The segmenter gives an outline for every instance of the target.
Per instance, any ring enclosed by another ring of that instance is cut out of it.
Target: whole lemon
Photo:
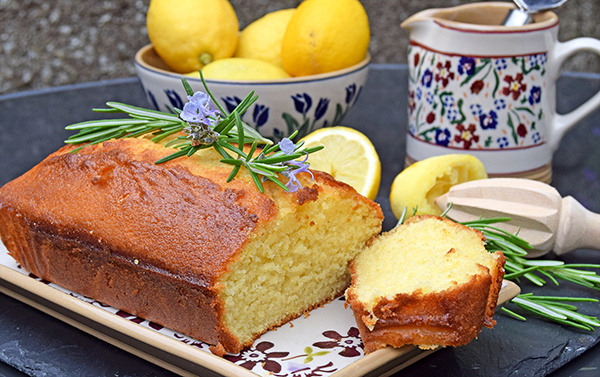
[[[149,39],[159,56],[175,71],[181,73],[190,72],[198,69],[212,61],[233,56],[237,45],[239,26],[238,20],[232,5],[226,0],[151,0],[147,15],[147,27]]]
[[[233,58],[229,58],[217,60],[205,66],[202,70],[203,75],[205,79],[226,80],[244,81],[265,80],[273,80],[291,77],[287,72],[280,67],[274,65],[258,59],[237,58]],[[188,76],[199,77],[199,71],[187,73]]]
[[[330,72],[349,67],[358,63],[365,58],[368,49],[370,36],[369,22],[365,9],[358,0],[306,0],[298,6],[289,23],[282,42],[282,59],[284,67],[292,76],[302,76]]]
[[[252,23],[242,30],[239,36],[238,45],[235,55],[237,57],[244,58],[259,59],[280,67],[284,69],[281,57],[281,50],[282,42],[286,29],[295,9],[285,9],[269,13]]]

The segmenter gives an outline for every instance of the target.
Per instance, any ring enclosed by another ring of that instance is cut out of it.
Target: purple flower
[[[532,86],[528,100],[531,106],[532,105],[535,103],[539,103],[541,99],[541,88],[537,86]]]
[[[293,99],[296,111],[304,115],[306,115],[309,109],[311,108],[312,104],[312,100],[310,96],[306,93],[302,93],[304,94],[297,94],[291,97]]]
[[[183,103],[179,95],[173,90],[168,89],[164,91],[168,98],[172,106],[176,108],[181,109],[183,105]]]
[[[289,155],[293,153],[295,149],[295,145],[289,138],[285,137],[278,144],[280,149],[287,155]]]
[[[231,113],[242,101],[239,97],[235,96],[231,97],[228,96],[220,99],[224,102],[228,112]]]
[[[348,104],[351,102],[354,97],[356,93],[356,84],[354,83],[345,88],[346,92],[346,94],[345,103]]]
[[[437,145],[448,146],[451,140],[451,135],[449,130],[447,129],[436,129],[435,132],[435,141]]]
[[[495,129],[498,123],[497,120],[497,115],[495,111],[491,110],[490,110],[489,114],[486,114],[482,112],[480,115],[480,125],[482,129]]]
[[[461,76],[464,72],[468,75],[472,75],[475,73],[475,69],[476,63],[474,58],[470,57],[461,57],[460,61],[459,62],[458,71]]]
[[[214,117],[218,114],[210,102],[210,97],[206,93],[198,91],[192,96],[188,96],[189,103],[186,103],[180,116],[184,120],[188,122],[205,124],[210,125],[209,117]]]
[[[269,116],[269,108],[264,105],[262,105],[256,104],[253,111],[253,120],[257,128],[264,125],[267,121]]]
[[[325,114],[328,108],[328,107],[330,100],[326,98],[320,98],[320,99],[315,110],[315,116],[314,121],[316,121],[322,118]]]
[[[296,176],[296,175],[302,173],[309,173],[314,180],[314,174],[308,169],[310,164],[306,163],[308,157],[308,152],[305,160],[301,162],[299,161],[287,161],[288,166],[285,171],[281,173],[290,180],[284,185],[293,193],[304,187],[302,185]]]
[[[433,80],[433,72],[428,69],[426,69],[421,79],[421,82],[425,87],[430,88]]]

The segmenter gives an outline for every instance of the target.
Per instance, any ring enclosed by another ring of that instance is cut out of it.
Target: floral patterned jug
[[[556,83],[562,63],[570,56],[578,51],[587,50],[600,54],[600,41],[590,38],[578,38],[565,43],[558,43],[558,17],[552,11],[534,15],[533,23],[518,27],[499,26],[513,4],[507,3],[474,3],[445,9],[430,9],[411,16],[401,25],[410,31],[409,62],[409,114],[406,157],[406,164],[441,154],[456,153],[470,153],[483,162],[490,176],[521,177],[534,179],[550,183],[552,174],[552,157],[564,133],[600,106],[600,92],[571,113],[562,115],[556,114]]]

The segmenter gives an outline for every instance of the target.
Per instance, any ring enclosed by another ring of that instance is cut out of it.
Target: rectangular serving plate
[[[263,369],[267,364],[259,362],[253,364],[251,357],[244,357],[244,351],[236,358],[225,359],[214,355],[208,351],[208,345],[194,340],[182,334],[152,324],[50,283],[29,275],[10,257],[4,245],[0,242],[0,292],[14,298],[119,348],[182,376],[228,376],[253,377],[272,373],[272,369]],[[297,371],[309,368],[323,376],[342,377],[361,375],[366,376],[389,376],[436,351],[432,350],[422,350],[414,346],[381,349],[366,355],[358,344],[361,340],[355,336],[355,321],[351,310],[341,297],[332,302],[312,311],[309,316],[302,317],[265,334],[256,341],[250,351],[262,350],[264,355],[272,352],[281,354],[283,349],[287,355],[270,361],[280,366],[276,376],[290,375]],[[521,291],[517,285],[505,280],[499,298],[499,305],[515,297]],[[339,343],[340,347],[330,347],[335,340]],[[237,364],[245,364],[249,369]]]

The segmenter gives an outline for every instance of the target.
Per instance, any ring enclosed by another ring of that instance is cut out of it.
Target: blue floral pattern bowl
[[[264,136],[278,141],[298,130],[297,140],[318,128],[339,125],[343,118],[358,99],[368,74],[370,57],[368,54],[363,61],[351,67],[331,73],[269,81],[238,81],[206,80],[211,91],[227,111],[232,111],[252,89],[260,97],[242,116],[243,121],[257,130]],[[186,101],[186,94],[181,84],[181,74],[174,73],[158,56],[150,44],[137,51],[135,58],[135,68],[151,107],[161,111],[174,112],[173,108],[181,109]],[[194,91],[200,90],[204,91],[202,81],[197,78],[185,76]]]

